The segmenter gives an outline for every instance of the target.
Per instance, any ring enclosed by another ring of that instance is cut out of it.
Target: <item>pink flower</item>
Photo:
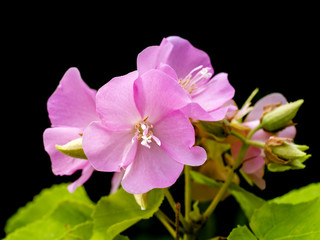
[[[264,174],[264,167],[265,163],[263,149],[254,146],[250,146],[244,159],[242,169],[243,171],[259,188],[264,189],[266,186],[265,180],[262,178]],[[248,115],[242,124],[253,129],[260,124],[260,119],[264,110],[264,107],[271,104],[280,104],[282,105],[287,103],[286,98],[282,94],[278,93],[274,93],[266,96],[258,101],[254,106],[252,110]],[[290,138],[294,138],[296,134],[296,128],[293,126],[286,128],[283,130],[274,134],[263,130],[259,130],[253,135],[251,139],[254,140],[266,142],[271,136],[283,137]],[[241,142],[237,142],[231,145],[231,151],[234,157],[237,156],[241,146]]]
[[[221,73],[216,75],[212,78],[214,72],[210,62],[210,58],[205,52],[194,47],[186,40],[179,37],[174,36],[163,39],[160,46],[152,46],[147,48],[140,53],[137,58],[137,68],[140,75],[151,69],[159,69],[172,76],[176,83],[178,83],[193,100],[181,110],[186,114],[194,119],[209,121],[215,121],[222,120],[227,112],[231,110],[235,110],[233,106],[222,106],[229,100],[233,98],[234,94],[234,89],[229,83],[226,73]]]
[[[204,149],[195,145],[195,135],[193,127],[189,120],[179,109],[186,105],[190,100],[183,90],[173,80],[170,76],[158,70],[150,70],[139,76],[137,70],[124,76],[114,78],[101,88],[99,90],[96,97],[97,105],[97,110],[102,122],[93,122],[85,131],[83,137],[83,148],[89,160],[96,170],[110,172],[124,172],[121,184],[127,192],[135,194],[144,193],[154,188],[165,188],[170,186],[177,180],[183,169],[184,164],[195,166],[203,164],[206,159],[206,153]]]
[[[58,87],[48,100],[47,107],[52,127],[45,130],[43,136],[44,146],[51,159],[52,165],[52,170],[55,175],[70,175],[78,170],[82,170],[82,174],[80,178],[68,186],[69,192],[74,192],[77,187],[81,185],[89,179],[94,170],[89,161],[84,159],[78,159],[63,154],[56,149],[56,145],[63,145],[82,136],[84,130],[91,122],[99,119],[95,109],[95,99],[96,91],[89,88],[83,81],[77,68],[70,68],[65,74],[60,82]]]

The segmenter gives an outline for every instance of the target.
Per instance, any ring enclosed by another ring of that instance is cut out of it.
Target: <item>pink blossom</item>
[[[43,136],[44,146],[51,159],[52,165],[52,170],[55,175],[70,175],[78,170],[82,170],[82,174],[80,178],[68,186],[69,192],[74,192],[77,187],[81,185],[89,179],[94,170],[89,161],[84,159],[78,159],[63,154],[56,149],[56,145],[63,145],[82,136],[84,130],[91,122],[99,119],[95,109],[95,99],[96,91],[89,88],[83,81],[77,68],[70,68],[63,77],[55,91],[48,100],[47,107],[52,127],[45,130]]]
[[[250,146],[247,152],[243,162],[242,170],[259,188],[264,189],[266,186],[265,180],[263,179],[264,171],[264,167],[265,163],[263,150],[260,147]],[[255,104],[253,108],[242,124],[253,129],[260,124],[260,119],[264,110],[264,107],[271,104],[280,104],[282,105],[287,103],[286,98],[282,94],[278,93],[274,93],[268,95],[261,99]],[[263,130],[259,130],[253,135],[251,139],[254,140],[266,142],[271,136],[294,138],[296,134],[296,128],[293,126],[286,128],[283,130],[274,134]],[[241,146],[241,142],[237,142],[231,145],[231,149],[233,156],[237,156]]]
[[[152,46],[147,48],[140,53],[137,58],[137,68],[140,75],[151,69],[159,69],[172,76],[176,83],[178,83],[193,100],[181,110],[186,114],[194,119],[209,121],[215,121],[222,120],[228,111],[235,109],[232,105],[224,106],[227,101],[233,98],[234,94],[234,88],[229,84],[227,73],[221,73],[216,75],[212,78],[214,72],[208,55],[203,51],[198,49],[191,45],[189,41],[179,37],[173,36],[164,39],[159,46]]]
[[[121,183],[124,189],[129,193],[138,194],[144,193],[154,188],[165,188],[171,186],[177,179],[181,173],[185,164],[195,166],[203,164],[206,159],[206,151],[202,148],[195,145],[195,135],[193,127],[188,118],[179,110],[191,100],[171,77],[161,71],[153,69],[140,75],[135,71],[123,76],[114,78],[98,90],[96,98],[97,104],[97,111],[101,119],[101,122],[93,122],[85,131],[83,137],[83,148],[89,160],[96,170],[108,172],[119,172],[118,176],[121,176],[120,172],[125,171]]]

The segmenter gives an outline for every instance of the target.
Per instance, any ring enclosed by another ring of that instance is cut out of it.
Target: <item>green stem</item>
[[[175,212],[176,212],[176,208],[175,207],[176,203],[173,198],[169,190],[170,189],[165,188],[167,189],[162,189],[164,190],[164,194],[169,203],[169,204],[173,210]]]
[[[255,132],[262,128],[262,124],[259,124],[256,128],[252,129],[247,136],[247,139],[251,139],[251,138]]]
[[[235,170],[240,166],[243,159],[249,147],[244,141],[241,148],[234,165],[232,169],[232,170],[228,176],[228,177],[222,186],[219,190],[217,194],[207,209],[203,214],[203,220],[206,221],[210,216],[213,212],[219,203],[226,192],[229,186],[233,179],[235,174]]]
[[[231,134],[239,139],[246,144],[252,146],[261,147],[259,148],[264,148],[265,144],[264,142],[260,141],[258,141],[250,140],[246,138],[240,134],[234,131],[231,131]]]
[[[176,238],[176,232],[171,226],[167,220],[167,216],[160,210],[158,210],[155,214],[155,215],[163,225],[168,231],[175,240]]]
[[[164,194],[169,203],[169,204],[175,213],[176,215],[177,213],[176,203],[169,190],[169,189],[165,188],[167,189],[164,189]],[[190,229],[190,225],[186,222],[186,220],[181,213],[180,211],[179,215],[179,219],[182,224],[184,228],[184,229],[188,231]]]
[[[190,169],[191,167],[187,165],[186,164],[184,169],[185,181],[185,218],[187,222],[190,222],[191,203],[191,186]]]
[[[246,104],[251,103],[252,99],[254,98],[259,91],[259,90],[257,87],[251,94],[245,102],[242,107],[243,108]]]
[[[246,144],[248,144],[248,145],[257,147],[264,148],[265,147],[265,143],[261,141],[246,140]]]

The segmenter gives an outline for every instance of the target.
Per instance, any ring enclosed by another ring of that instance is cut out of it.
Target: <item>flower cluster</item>
[[[69,69],[63,77],[57,89],[49,99],[47,105],[52,127],[45,130],[43,138],[45,147],[51,158],[53,173],[57,175],[70,175],[78,170],[82,170],[82,176],[69,186],[70,193],[88,180],[94,171],[110,172],[114,173],[111,193],[115,192],[121,185],[125,191],[136,195],[143,194],[155,188],[166,188],[174,184],[179,177],[185,165],[192,166],[194,171],[198,171],[217,181],[232,181],[239,184],[239,177],[234,172],[239,168],[242,176],[251,184],[263,189],[267,186],[263,177],[267,165],[269,171],[282,171],[305,168],[303,162],[310,157],[305,151],[309,147],[294,144],[293,140],[296,134],[296,129],[292,121],[304,100],[288,103],[285,97],[279,93],[268,94],[251,107],[251,101],[258,91],[252,94],[239,110],[233,99],[235,92],[229,82],[227,73],[215,74],[208,55],[180,37],[173,36],[163,39],[160,45],[148,47],[137,55],[137,69],[123,76],[115,77],[109,81],[97,91],[90,89],[82,80],[79,71],[75,68]],[[196,200],[209,200],[213,198],[206,189],[201,193],[203,187],[193,184],[192,198]]]
[[[169,37],[164,39],[159,46],[151,46],[142,51],[137,57],[137,70],[110,80],[96,92],[88,87],[81,78],[79,71],[75,68],[69,69],[63,77],[57,89],[49,99],[47,105],[52,127],[45,130],[43,138],[45,149],[51,157],[53,173],[57,175],[69,175],[78,170],[82,170],[82,176],[69,187],[70,193],[89,179],[94,170],[106,172],[114,172],[113,187],[117,188],[120,183],[127,192],[135,194],[142,194],[154,188],[165,188],[173,185],[180,175],[185,165],[194,166],[200,166],[208,159],[205,149],[200,146],[195,146],[195,131],[192,123],[200,120],[205,121],[219,121],[225,118],[227,113],[236,109],[229,101],[234,97],[234,88],[230,85],[226,73],[220,73],[215,75],[208,56],[205,52],[194,47],[186,40],[179,37]]]

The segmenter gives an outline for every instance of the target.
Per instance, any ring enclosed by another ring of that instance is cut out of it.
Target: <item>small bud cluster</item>
[[[264,151],[268,165],[268,169],[273,172],[277,172],[289,170],[294,169],[301,169],[305,168],[304,163],[311,155],[304,152],[310,148],[305,145],[298,145],[293,143],[291,139],[287,138],[283,138],[271,137],[266,143],[265,148],[264,146]]]

